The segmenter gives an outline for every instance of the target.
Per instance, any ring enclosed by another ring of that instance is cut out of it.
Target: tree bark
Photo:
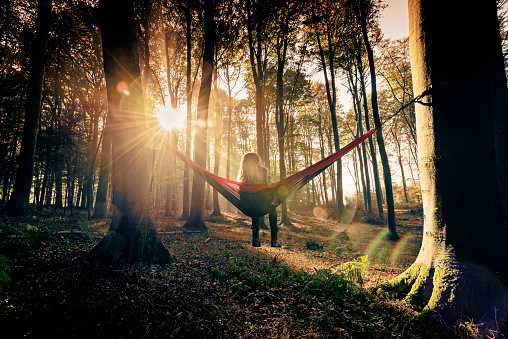
[[[99,178],[97,190],[95,206],[94,211],[93,218],[105,218],[108,214],[109,209],[108,202],[108,189],[111,173],[111,139],[109,130],[108,125],[108,120],[107,116],[104,120],[102,135],[102,145],[100,167]]]
[[[275,114],[277,131],[279,154],[279,168],[280,180],[283,180],[286,176],[285,144],[286,122],[284,110],[284,85],[283,78],[287,52],[288,42],[288,36],[279,37],[278,35],[276,44],[277,58],[277,67],[276,90],[276,112]],[[281,208],[281,220],[280,224],[283,225],[288,226],[292,224],[288,216],[287,202],[283,201]]]
[[[222,128],[221,107],[219,95],[218,86],[217,72],[215,72],[216,76],[214,83],[215,101],[215,122],[214,131],[215,129],[214,138],[214,174],[218,175],[219,171],[221,155],[222,141],[222,135],[223,133]],[[222,216],[220,209],[219,198],[217,190],[213,189],[213,209],[212,216]]]
[[[18,169],[15,184],[12,195],[5,209],[6,213],[13,216],[30,213],[29,202],[33,177],[35,153],[41,110],[42,92],[45,69],[47,44],[51,20],[51,1],[47,0],[38,0],[38,12],[36,22],[36,36],[31,53],[30,64],[30,71],[27,90],[25,112],[25,119],[21,144]]]
[[[248,24],[247,30],[249,47],[249,57],[252,74],[255,86],[256,127],[257,152],[263,162],[266,160],[265,143],[265,110],[263,96],[264,74],[262,55],[262,15],[261,0],[256,5],[256,10],[255,17],[256,21],[254,24],[252,16],[253,16],[250,1],[247,8]],[[256,38],[254,40],[253,31],[255,30]]]
[[[377,205],[378,209],[378,214],[381,219],[384,219],[383,202],[381,189],[376,151],[371,135],[368,139],[371,157],[372,169],[373,169],[374,183],[375,188]],[[368,110],[367,96],[365,83],[363,71],[363,67],[361,64],[361,58],[358,57],[359,72],[359,76],[360,84],[364,99],[363,101],[364,105],[365,125],[367,130],[370,130],[370,122]],[[366,173],[368,176],[368,164],[364,153],[364,159],[367,165],[366,168]]]
[[[190,0],[187,0],[186,11],[186,43],[187,49],[186,58],[187,62],[186,69],[186,90],[187,106],[186,146],[185,151],[186,157],[190,159],[191,147],[191,143],[192,101],[192,82],[191,78],[192,74],[191,64],[192,60],[191,54],[192,48],[191,30],[192,20],[191,15]],[[184,170],[183,195],[182,210],[181,220],[188,220],[190,213],[190,169],[188,165],[185,165]]]
[[[139,59],[134,21],[133,0],[101,0],[99,4],[102,44],[112,139],[113,161],[113,203],[115,207],[109,232],[91,251],[92,256],[108,264],[130,264],[134,263],[157,264],[166,264],[174,259],[162,243],[153,223],[149,216],[150,208],[149,187],[150,153],[148,143],[148,131],[144,109],[142,87],[139,80],[140,74]]]
[[[368,58],[371,78],[371,95],[372,111],[374,120],[377,130],[376,136],[382,164],[387,208],[388,222],[388,230],[387,239],[394,240],[400,239],[396,231],[396,225],[391,174],[388,157],[385,148],[381,124],[379,116],[377,99],[376,76],[373,51],[368,37],[365,0],[360,0],[359,18],[360,18],[362,33]]]
[[[196,163],[203,168],[206,168],[207,133],[209,101],[211,89],[213,72],[215,35],[214,20],[214,6],[212,0],[205,0],[205,15],[204,49],[203,58],[202,79],[199,93],[198,104],[198,111],[196,125],[196,132],[194,146],[194,158]],[[203,214],[205,210],[205,183],[203,178],[198,175],[193,175],[193,181],[191,205],[191,210],[189,219],[183,226],[187,228],[207,229],[204,221]]]
[[[316,33],[317,42],[318,44],[321,62],[323,69],[325,84],[330,111],[334,141],[335,152],[340,151],[340,141],[336,113],[336,96],[334,64],[334,54],[332,51],[330,36],[328,36],[329,54],[329,62],[331,82],[331,90],[329,84],[324,53],[321,43],[319,33]],[[344,213],[343,193],[342,176],[342,162],[339,158],[336,163],[337,172],[336,193],[336,201],[338,209],[339,220]]]
[[[448,2],[409,0],[411,65],[413,72],[414,93],[419,94],[430,89],[431,96],[424,98],[425,105],[416,105],[418,146],[418,155],[424,212],[423,243],[415,263],[401,275],[383,286],[389,289],[405,293],[408,303],[425,305],[424,311],[429,311],[451,326],[463,319],[481,322],[488,330],[506,321],[508,305],[506,293],[501,291],[500,284],[508,287],[508,262],[505,257],[508,244],[507,158],[508,140],[502,133],[508,129],[508,98],[495,0],[478,2],[475,6],[462,6],[458,1]]]

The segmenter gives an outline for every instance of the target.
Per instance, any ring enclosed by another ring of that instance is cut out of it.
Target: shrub
[[[50,232],[42,227],[39,228],[23,222],[15,226],[8,224],[3,224],[0,233],[0,251],[12,258],[28,257],[36,254],[36,251],[43,247],[49,242],[50,236]]]

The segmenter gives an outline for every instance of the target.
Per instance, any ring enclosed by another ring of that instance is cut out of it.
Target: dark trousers
[[[278,231],[277,222],[277,212],[275,207],[270,213],[269,211],[269,221],[270,229],[274,231]],[[260,218],[257,217],[253,217],[252,220],[252,229],[255,231],[259,231]],[[261,218],[265,218],[263,217],[265,216],[261,217]]]

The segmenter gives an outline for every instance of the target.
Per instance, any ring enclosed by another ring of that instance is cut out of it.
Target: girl
[[[247,183],[267,183],[269,179],[268,170],[261,164],[261,160],[257,153],[245,153],[242,159],[238,176],[237,181]],[[281,247],[281,244],[277,242],[277,234],[278,230],[277,223],[277,213],[275,207],[269,214],[269,221],[271,233],[271,247]],[[259,238],[259,226],[260,218],[256,217],[252,217],[252,228],[253,236],[252,243],[253,247],[259,247],[261,246]]]

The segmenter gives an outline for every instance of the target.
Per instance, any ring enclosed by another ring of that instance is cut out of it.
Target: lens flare
[[[380,257],[380,253],[384,253],[383,246],[385,242],[388,231],[386,228],[378,233],[370,243],[365,253],[373,262],[375,257]]]
[[[326,210],[318,206],[317,206],[313,208],[313,215],[318,219],[326,219],[328,218],[328,214],[327,214]]]
[[[116,88],[118,92],[123,94],[127,96],[131,95],[130,94],[130,92],[128,88],[128,84],[124,81],[119,81],[117,84]]]
[[[200,128],[204,128],[206,127],[206,123],[205,120],[199,119],[199,121],[198,119],[196,123]]]
[[[392,251],[390,258],[391,265],[394,266],[399,261],[401,256],[412,246],[412,242],[415,238],[412,234],[408,233],[405,233],[399,240],[395,245]]]

